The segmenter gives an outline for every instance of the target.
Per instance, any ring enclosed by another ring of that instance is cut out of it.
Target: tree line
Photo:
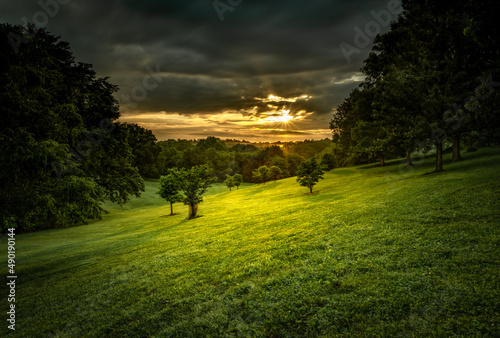
[[[404,156],[408,165],[412,165],[411,154],[418,150],[426,152],[432,149],[436,154],[436,172],[443,171],[443,152],[449,149],[455,162],[461,159],[461,148],[466,147],[472,150],[478,146],[498,144],[500,140],[499,84],[493,81],[500,79],[500,33],[496,18],[500,6],[497,1],[428,1],[402,0],[404,12],[392,23],[390,32],[376,36],[374,48],[361,69],[366,78],[339,106],[330,123],[334,144],[333,152],[338,164],[343,166],[370,162],[378,159],[383,166],[385,159]]]
[[[196,166],[207,164],[217,182],[221,183],[225,182],[228,176],[241,175],[243,182],[262,183],[272,180],[296,176],[297,167],[303,162],[315,157],[328,171],[337,165],[331,151],[332,143],[330,139],[316,140],[308,140],[297,142],[288,142],[259,149],[255,144],[245,143],[238,143],[234,144],[234,140],[224,140],[214,137],[209,137],[198,140],[187,140],[183,139],[175,140],[157,141],[152,132],[135,125],[128,124],[129,129],[133,130],[130,143],[133,147],[133,154],[136,154],[135,163],[142,176],[148,178],[157,178],[168,173],[170,169],[179,168],[189,169]],[[267,167],[270,173],[264,172]]]

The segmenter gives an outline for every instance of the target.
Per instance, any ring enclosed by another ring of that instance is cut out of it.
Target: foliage
[[[240,174],[234,174],[232,178],[234,185],[235,187],[236,185],[238,191],[239,187],[243,181],[243,176]]]
[[[283,171],[277,166],[272,166],[270,167],[269,168],[269,179],[276,181],[277,180],[281,178],[282,178]]]
[[[229,175],[241,174],[245,182],[261,182],[253,178],[252,173],[262,166],[270,167],[275,166],[279,167],[282,172],[281,177],[295,176],[295,172],[300,163],[325,151],[331,146],[331,140],[327,139],[321,140],[307,140],[299,142],[290,142],[262,145],[258,143],[251,144],[245,143],[239,143],[235,140],[227,140],[223,141],[214,137],[198,140],[169,140],[156,142],[161,150],[157,157],[155,165],[159,173],[163,175],[171,168],[184,168],[188,169],[194,166],[205,164],[209,166],[217,182],[224,182]]]
[[[229,189],[231,192],[231,188],[235,186],[235,184],[234,177],[230,175],[227,175],[227,177],[225,181],[224,182],[224,183]]]
[[[321,166],[317,163],[314,158],[306,162],[301,163],[301,164],[297,170],[297,182],[302,186],[310,188],[310,193],[313,193],[312,189],[320,179],[324,179],[324,173],[321,168]]]
[[[180,189],[180,183],[177,178],[174,171],[170,171],[167,175],[160,178],[158,194],[164,199],[170,203],[171,211],[171,215],[173,215],[173,205],[175,202],[179,202],[183,201],[183,196],[179,193]]]
[[[402,5],[405,11],[392,25],[389,32],[376,36],[373,50],[362,69],[366,79],[338,108],[330,124],[333,133],[334,153],[339,164],[345,165],[368,162],[376,155],[382,160],[388,156],[407,156],[407,165],[411,165],[411,153],[417,149],[424,150],[431,144],[436,152],[436,172],[443,171],[443,149],[449,139],[453,144],[453,160],[460,160],[460,142],[465,137],[470,144],[472,135],[483,135],[491,140],[495,139],[497,134],[492,130],[500,128],[499,119],[489,112],[498,109],[493,80],[500,78],[500,64],[497,59],[500,52],[499,40],[494,33],[498,32],[493,8],[499,9],[499,4],[490,1],[484,2],[454,1],[448,0],[436,2],[405,0]],[[486,23],[493,24],[489,28]]]
[[[132,150],[134,157],[133,166],[137,167],[142,177],[147,178],[159,178],[160,176],[158,169],[156,165],[158,156],[161,150],[160,146],[157,143],[157,139],[150,130],[141,127],[136,124],[126,123],[121,125],[126,129],[128,134],[127,141]]]
[[[231,192],[231,188],[236,186],[238,190],[239,188],[239,187],[243,181],[243,176],[240,174],[236,174],[232,176],[231,175],[227,175],[227,177],[224,183],[230,190]]]
[[[211,175],[211,171],[208,165],[202,165],[200,166],[196,166],[189,169],[182,168],[174,172],[175,178],[177,179],[180,189],[183,193],[183,199],[184,204],[188,205],[189,209],[188,219],[196,218],[198,206],[203,200],[203,196],[206,192],[213,182],[213,178]]]
[[[268,181],[270,177],[270,174],[269,167],[268,167],[264,165],[262,166],[261,166],[256,170],[253,171],[252,174],[253,179],[257,181],[259,183],[264,183]]]
[[[325,153],[322,157],[320,165],[326,170],[331,170],[336,167],[336,161],[335,156],[331,153]]]
[[[99,218],[103,210],[100,205],[105,199],[121,204],[126,203],[131,195],[138,196],[144,185],[141,177],[133,164],[133,153],[127,142],[127,133],[116,121],[120,115],[113,94],[118,89],[105,78],[97,78],[90,65],[76,62],[68,44],[44,29],[0,24],[0,31],[0,133],[0,229],[14,223],[20,232],[65,226],[84,222],[88,219]]]

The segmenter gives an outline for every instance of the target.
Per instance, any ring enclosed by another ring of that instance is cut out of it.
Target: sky
[[[215,0],[16,0],[0,0],[0,22],[24,25],[28,20],[69,42],[77,61],[92,64],[99,77],[109,77],[109,81],[119,87],[116,97],[120,104],[120,121],[134,123],[153,131],[158,140],[175,139],[197,139],[209,136],[258,142],[331,138],[329,123],[336,108],[363,79],[360,69],[371,50],[376,33],[389,31],[389,21],[397,19],[399,0]]]

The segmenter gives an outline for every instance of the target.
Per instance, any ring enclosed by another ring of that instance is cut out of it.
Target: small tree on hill
[[[224,183],[230,190],[231,192],[231,188],[235,186],[235,182],[234,177],[235,176],[227,175],[226,180],[225,179]]]
[[[158,194],[167,201],[170,202],[171,210],[171,214],[169,215],[174,215],[173,210],[173,204],[176,202],[180,202],[183,198],[181,194],[179,193],[180,187],[179,183],[177,178],[173,172],[169,172],[166,176],[162,176],[160,179],[160,187],[157,193]]]
[[[278,179],[282,178],[283,171],[277,166],[271,166],[269,169],[269,175],[270,179],[271,179],[275,181]]]
[[[243,176],[240,174],[236,174],[233,176],[233,180],[234,184],[237,188],[237,191],[239,187],[243,181]]]
[[[213,179],[210,174],[210,168],[206,165],[199,166],[195,166],[188,170],[183,168],[177,171],[175,175],[177,178],[179,183],[180,189],[184,194],[183,199],[184,204],[189,205],[189,210],[188,219],[193,219],[196,217],[198,206],[203,200],[203,195],[211,185],[213,183]]]
[[[269,176],[269,169],[266,165],[262,166],[252,172],[252,177],[259,183],[264,183],[268,180]]]
[[[322,171],[321,167],[314,158],[310,160],[301,163],[297,170],[297,182],[302,186],[308,187],[310,189],[310,193],[312,193],[312,189],[315,184],[320,180],[318,179],[323,179],[324,172]]]

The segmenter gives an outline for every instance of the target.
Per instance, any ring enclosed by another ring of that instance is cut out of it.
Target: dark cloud
[[[69,41],[78,61],[92,63],[100,76],[110,76],[110,81],[121,87],[117,95],[122,107],[123,118],[141,123],[139,115],[155,113],[161,115],[204,116],[232,112],[238,116],[260,118],[268,111],[286,109],[295,118],[300,111],[308,112],[306,123],[297,119],[297,125],[313,130],[326,129],[332,112],[359,82],[359,70],[372,45],[360,49],[360,54],[353,54],[351,64],[347,61],[338,45],[343,42],[354,45],[354,27],[364,28],[367,23],[374,20],[369,11],[386,9],[389,0],[356,0],[352,1],[330,0],[280,0],[274,1],[244,0],[231,11],[224,12],[222,22],[211,0],[186,1],[180,0],[117,0],[109,1],[87,0],[66,0],[61,4],[55,0],[42,0],[42,3],[53,4],[43,9],[37,0],[19,2],[0,0],[0,21],[21,25],[24,18],[39,23],[45,12],[47,20],[41,23],[50,31]],[[283,98],[282,102],[272,102],[273,108],[261,100],[271,94]],[[167,129],[152,127],[156,134],[163,139]],[[161,71],[153,79],[146,69],[148,66]],[[285,99],[307,95],[307,99],[290,102]],[[308,136],[307,129],[294,132]],[[201,136],[193,130],[188,134]],[[232,131],[223,131],[224,135],[230,135]]]

